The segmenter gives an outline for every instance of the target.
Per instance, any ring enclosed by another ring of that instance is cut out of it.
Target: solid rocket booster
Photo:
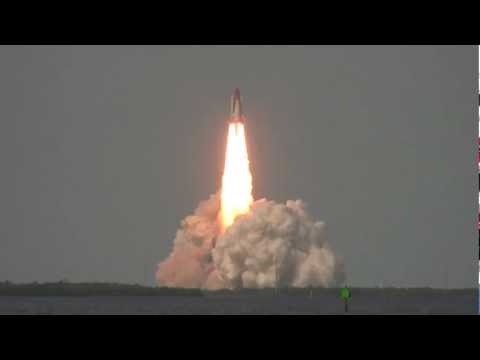
[[[238,88],[236,88],[233,95],[232,94],[231,98],[230,119],[229,122],[244,122],[244,120],[242,112],[242,106],[240,92]]]

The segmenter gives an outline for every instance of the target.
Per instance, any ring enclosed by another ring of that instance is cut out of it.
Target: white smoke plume
[[[291,201],[281,204],[263,199],[253,203],[251,211],[236,218],[235,222],[222,234],[219,220],[220,198],[217,193],[199,204],[193,215],[187,217],[183,220],[175,238],[173,251],[166,260],[159,264],[156,276],[160,285],[175,287],[194,287],[214,289],[224,288],[302,287],[315,286],[328,287],[342,283],[344,279],[343,263],[336,257],[326,240],[325,223],[312,220],[307,212],[304,204],[301,200]]]

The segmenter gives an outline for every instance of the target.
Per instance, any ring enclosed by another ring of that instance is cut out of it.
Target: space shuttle
[[[230,118],[229,122],[239,122],[243,123],[244,119],[242,111],[242,101],[239,89],[237,87],[231,97]]]

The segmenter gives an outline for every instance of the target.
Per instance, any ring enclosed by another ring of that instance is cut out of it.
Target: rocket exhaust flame
[[[247,150],[244,124],[239,122],[233,122],[229,124],[226,150],[224,171],[222,180],[221,199],[221,218],[223,231],[229,227],[234,221],[237,216],[248,212],[253,201],[252,192],[252,176],[249,167],[248,151]]]

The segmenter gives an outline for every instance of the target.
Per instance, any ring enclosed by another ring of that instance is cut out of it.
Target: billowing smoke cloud
[[[210,274],[215,269],[212,260],[212,250],[216,239],[220,230],[220,224],[218,220],[220,205],[219,193],[211,196],[209,200],[203,201],[199,204],[193,215],[188,216],[181,222],[181,226],[176,235],[173,251],[165,261],[159,264],[158,270],[156,275],[158,282],[162,285],[176,287],[205,287]]]
[[[325,224],[312,219],[307,212],[304,203],[300,200],[280,204],[263,199],[254,202],[250,212],[236,218],[235,222],[222,234],[219,219],[220,199],[217,193],[208,200],[200,203],[193,215],[187,217],[183,220],[175,238],[173,251],[165,261],[159,264],[157,275],[158,283],[164,286],[211,288],[257,288],[279,286],[291,286],[298,287],[317,286],[328,287],[344,282],[344,270],[342,262],[336,257],[326,240]]]

